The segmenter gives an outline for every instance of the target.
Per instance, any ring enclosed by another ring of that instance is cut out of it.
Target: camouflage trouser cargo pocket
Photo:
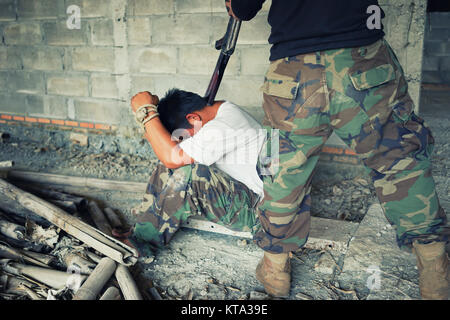
[[[412,155],[416,160],[425,160],[429,159],[433,151],[435,141],[430,129],[429,129],[424,120],[424,119],[412,112],[406,119],[399,114],[395,108],[393,115],[396,121],[400,122],[405,130],[409,133],[405,134],[409,139],[416,147]]]
[[[233,179],[217,168],[196,164],[185,166],[174,170],[168,169],[160,163],[150,178],[146,193],[134,228],[133,237],[138,241],[148,243],[156,247],[160,247],[167,244],[172,238],[182,223],[190,217],[195,215],[202,216],[213,222],[223,225],[234,230],[255,232],[259,225],[255,210],[255,206],[259,197],[243,184]]]
[[[447,241],[450,234],[450,229],[447,223],[445,212],[439,203],[431,170],[431,154],[433,150],[434,140],[430,130],[422,119],[413,112],[406,114],[394,108],[390,117],[383,127],[377,145],[370,157],[364,159],[365,164],[370,168],[377,195],[387,218],[396,228],[398,245],[403,248],[410,248],[414,240],[425,241]]]
[[[262,230],[257,236],[257,244],[265,250],[277,253],[296,250],[305,243],[309,231],[310,181],[322,146],[333,131],[359,155],[373,178],[378,197],[388,219],[396,227],[398,244],[402,247],[409,246],[414,239],[446,241],[450,229],[445,219],[445,214],[439,205],[430,168],[430,156],[433,144],[432,134],[420,118],[414,114],[414,104],[408,93],[408,88],[402,68],[392,50],[383,39],[367,46],[332,50],[282,59],[272,62],[267,73],[263,88],[264,96],[265,125],[280,130],[280,144],[279,169],[271,179],[264,178],[265,197],[259,207]]]
[[[408,88],[401,65],[390,46],[384,40],[361,48],[331,51],[326,54],[331,67],[327,77],[330,90],[331,123],[336,133],[361,156],[363,162],[369,170],[375,184],[377,195],[384,209],[386,217],[396,228],[398,245],[403,248],[409,247],[414,239],[439,240],[446,241],[449,229],[442,209],[439,205],[430,168],[430,159],[434,141],[430,131],[421,118],[414,114],[414,104],[408,92]],[[361,121],[365,117],[357,118],[362,109],[368,118],[366,122]],[[353,108],[354,117],[350,114]],[[337,86],[335,80],[340,79]]]
[[[327,128],[327,110],[324,72],[324,67],[317,63],[315,54],[301,56],[282,59],[271,62],[269,69],[266,74],[264,83],[261,89],[264,95],[264,103],[263,105],[265,116],[263,124],[280,130],[297,134],[309,134],[316,135],[318,131],[322,130]],[[309,124],[310,129],[305,126],[305,122]],[[327,135],[329,132],[323,132],[322,135]]]

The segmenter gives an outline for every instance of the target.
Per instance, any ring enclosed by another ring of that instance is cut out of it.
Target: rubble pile
[[[361,222],[370,206],[377,202],[375,191],[372,183],[368,177],[356,177],[355,179],[349,180],[345,180],[335,184],[330,184],[326,182],[313,184],[311,193],[312,197],[312,201],[311,212],[312,216],[356,222]]]
[[[110,208],[101,209],[96,202],[82,197],[50,189],[38,188],[32,185],[21,186],[25,191],[0,178],[0,300],[137,300],[162,299],[150,281],[133,280],[140,277],[137,262],[137,251],[112,237],[112,230],[124,231],[126,227],[118,215]]]

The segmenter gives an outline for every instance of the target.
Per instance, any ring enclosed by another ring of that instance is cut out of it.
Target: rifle
[[[241,25],[241,21],[237,20],[231,16],[228,23],[228,24],[226,33],[224,37],[216,41],[215,46],[216,50],[221,50],[217,63],[208,87],[204,98],[208,100],[208,105],[212,105],[213,103],[223,77],[225,69],[231,56],[234,52]]]

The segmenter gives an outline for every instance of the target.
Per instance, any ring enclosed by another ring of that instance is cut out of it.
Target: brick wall
[[[0,114],[67,120],[66,124],[78,126],[85,122],[113,125],[124,131],[135,127],[128,108],[130,96],[139,91],[147,89],[162,96],[172,86],[204,94],[219,53],[213,47],[215,41],[224,35],[228,19],[221,0],[0,0],[0,32],[2,39],[0,46]],[[232,56],[217,98],[228,99],[244,107],[258,119],[262,119],[260,87],[268,64],[269,48],[267,40],[271,29],[266,22],[270,0],[252,22],[243,22],[236,53]],[[425,10],[426,0],[397,0],[394,5],[385,0],[381,2],[386,11],[387,38],[396,51],[405,68],[414,100],[419,101]],[[70,4],[81,7],[81,29],[69,30],[65,24],[69,15],[65,12]]]
[[[450,84],[450,12],[434,12],[427,14],[425,40],[425,45],[423,71],[423,82],[430,83],[445,83]]]

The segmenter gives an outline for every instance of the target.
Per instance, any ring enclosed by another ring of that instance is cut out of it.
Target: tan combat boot
[[[419,244],[416,240],[413,244],[413,251],[417,257],[417,264],[419,272],[419,285],[422,298],[428,300],[448,300],[448,257],[445,248],[445,242],[433,242],[429,244]]]
[[[290,292],[291,272],[290,262],[288,253],[274,254],[265,252],[264,256],[256,268],[256,277],[264,286],[266,292],[275,297],[288,297]]]

